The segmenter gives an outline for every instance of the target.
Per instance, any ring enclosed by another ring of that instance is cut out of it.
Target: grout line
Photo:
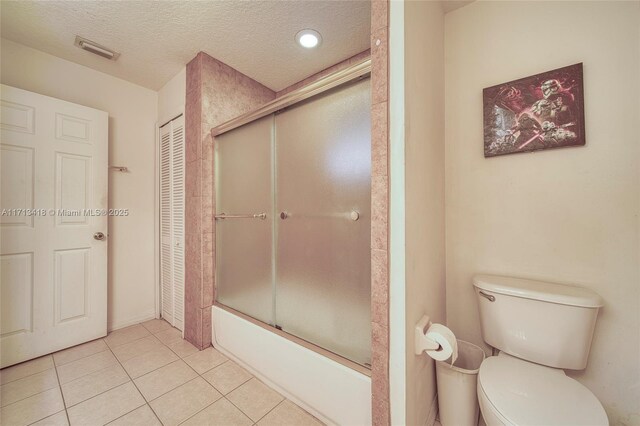
[[[179,423],[178,425],[182,424],[186,422],[190,419],[214,404],[223,399],[227,399],[219,392],[218,392],[222,396],[211,403],[207,405],[190,416],[184,420]]]
[[[35,424],[41,421],[58,414],[62,412],[63,411],[65,411],[65,415],[67,416],[67,421],[68,419],[68,415],[64,409],[49,415],[32,423],[29,423],[26,425],[30,426]]]
[[[53,359],[53,355],[52,354],[52,359],[54,363],[54,367],[58,384],[59,391],[61,395],[63,404],[63,409],[64,409],[68,424],[71,425],[70,419],[68,413],[65,399],[64,394],[61,387],[60,379],[58,374],[57,367],[55,363],[55,359]]]
[[[124,382],[114,386],[108,389],[98,393],[88,398],[78,402],[68,407],[67,408],[65,404],[65,409],[70,409],[89,400],[99,396],[114,389],[127,383],[128,382]],[[83,378],[87,376],[87,375],[80,377]],[[103,370],[98,370],[101,371]]]
[[[195,373],[197,377],[190,379],[183,383],[159,395],[151,400],[147,400],[145,396],[141,393],[144,399],[149,403],[161,397],[183,385],[188,383],[196,379],[201,376],[186,363],[184,364]],[[137,378],[136,379],[143,377],[162,368],[175,362],[181,361],[185,362],[184,361],[180,359],[172,362],[151,372]]]
[[[261,417],[255,422],[256,424],[261,420],[265,418],[268,414],[275,410],[275,409],[286,401],[288,400],[285,398],[277,404],[270,410]]]
[[[78,344],[62,350],[52,353],[51,355],[53,358],[54,365],[57,367],[61,367],[68,364],[75,362],[88,357],[104,351],[106,349],[85,355],[62,364],[58,364],[55,359],[54,355],[57,353],[61,353],[63,352],[70,351],[81,346],[96,342],[101,340],[108,349],[108,344],[104,341],[104,337],[99,338],[95,339],[82,343]]]
[[[117,362],[118,362],[125,373],[129,378],[130,382],[131,382],[142,397],[145,402],[146,403],[122,415],[126,415],[146,404],[147,405],[148,405],[152,412],[156,417],[160,423],[161,424],[163,424],[161,420],[159,418],[157,414],[150,405],[136,384],[122,364],[116,357]],[[115,355],[112,350],[113,357],[114,356],[115,358]],[[142,327],[146,329],[144,326]],[[122,417],[122,416],[118,417],[118,418]],[[116,419],[112,420],[115,421]]]
[[[22,364],[26,364],[28,362],[33,361],[37,359],[47,357],[47,356],[51,357],[52,361],[53,367],[47,368],[41,371],[40,371],[26,375],[17,379],[12,380],[8,382],[0,384],[0,387],[4,386],[10,383],[12,383],[25,378],[30,377],[36,374],[39,374],[52,368],[55,368],[55,362],[53,358],[53,353],[51,354],[46,355],[36,358],[32,359],[34,360],[29,360],[0,369],[0,372],[7,369],[18,366]]]
[[[48,391],[55,388],[56,387],[60,387],[59,379],[56,371],[57,382],[58,380],[58,385],[50,388],[46,389],[40,391],[24,397],[18,400],[12,402],[3,406],[0,406],[0,410],[16,403]],[[28,376],[23,377],[25,378],[32,377],[32,376],[46,372],[49,370],[56,370],[53,368],[51,368],[35,374]],[[19,379],[9,383],[13,383],[23,379]],[[0,387],[4,387],[5,385],[0,386]]]
[[[127,376],[129,380],[140,394],[145,402],[146,403],[133,409],[110,421],[109,423],[113,422],[146,405],[152,412],[159,422],[163,424],[158,415],[149,403],[171,392],[179,387],[195,380],[201,378],[210,386],[221,395],[221,397],[197,411],[179,424],[181,424],[187,421],[201,412],[205,410],[222,399],[224,399],[234,407],[245,417],[251,421],[254,426],[265,417],[288,399],[261,381],[249,372],[250,378],[246,380],[224,394],[218,390],[215,386],[208,382],[203,376],[205,374],[224,365],[232,360],[228,358],[223,362],[207,370],[201,374],[199,373],[185,361],[185,359],[195,354],[190,354],[184,357],[179,355],[168,346],[177,342],[177,340],[167,343],[163,342],[158,339],[163,346],[167,348],[179,358],[166,364],[165,364],[138,377],[135,379],[138,379],[154,372],[160,369],[178,361],[182,361],[191,370],[197,375],[193,378],[156,397],[152,400],[148,401],[126,369],[125,369],[123,364],[118,358],[113,351],[113,348],[106,343],[108,349],[114,357],[116,361],[115,363],[121,367]],[[256,421],[255,421],[250,417],[239,407],[230,400],[227,396],[253,379],[255,379],[271,390],[275,392],[283,398],[281,401]],[[58,388],[62,397],[65,414],[70,425],[68,409],[76,406],[111,390],[119,386],[126,384],[127,382],[120,384],[93,396],[70,407],[66,407],[66,404],[62,390],[56,364],[51,353],[53,365],[58,382]],[[71,383],[87,376],[104,370],[113,366],[114,364],[112,364],[101,369],[84,375],[64,384]],[[128,344],[150,336],[144,336],[138,339],[135,339],[124,344]],[[145,329],[150,332],[151,336],[155,337],[155,333],[151,333],[142,323],[138,323]],[[317,419],[301,407],[298,407],[305,413],[306,413],[315,419]],[[153,351],[154,350],[150,350],[130,359],[132,359]],[[47,371],[49,369],[23,377],[24,378]],[[60,411],[45,417],[44,418],[60,413]],[[38,393],[46,392],[54,388],[51,388]],[[159,331],[162,332],[167,330],[167,329]],[[37,394],[26,397],[28,398]],[[77,359],[80,360],[87,357]],[[42,420],[41,418],[35,422]],[[117,345],[116,348],[120,346],[122,345]],[[96,354],[91,354],[91,356]],[[16,380],[21,380],[21,378]]]

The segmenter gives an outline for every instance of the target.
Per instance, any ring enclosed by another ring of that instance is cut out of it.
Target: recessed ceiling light
[[[316,47],[321,43],[322,39],[321,35],[317,31],[310,29],[300,30],[296,35],[295,38],[299,45],[305,48],[310,49]]]
[[[111,49],[79,36],[76,36],[74,44],[75,45],[80,48],[87,51],[111,60],[116,60],[120,54]]]

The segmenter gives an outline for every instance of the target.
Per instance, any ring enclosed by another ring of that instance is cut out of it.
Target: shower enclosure
[[[371,298],[370,245],[371,207],[370,78],[360,78],[329,90],[215,137],[216,231],[216,301],[221,304],[362,365],[369,365],[371,356],[370,302]]]

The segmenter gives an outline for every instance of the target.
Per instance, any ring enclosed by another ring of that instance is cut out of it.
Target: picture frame
[[[490,157],[518,153],[585,145],[584,91],[583,82],[583,63],[571,65],[483,89],[484,141],[484,157]]]

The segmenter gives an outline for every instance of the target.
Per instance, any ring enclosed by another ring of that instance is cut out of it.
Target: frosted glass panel
[[[266,323],[273,324],[272,230],[273,226],[272,161],[273,116],[269,116],[216,137],[215,144],[216,215],[249,215],[266,213],[266,220],[250,218],[228,218],[216,221],[216,289],[218,302]]]
[[[286,218],[276,217],[277,245],[276,268],[276,324],[286,331],[361,364],[370,363],[370,163],[370,80],[366,79],[336,89],[286,110],[275,117],[276,149],[276,213]]]

